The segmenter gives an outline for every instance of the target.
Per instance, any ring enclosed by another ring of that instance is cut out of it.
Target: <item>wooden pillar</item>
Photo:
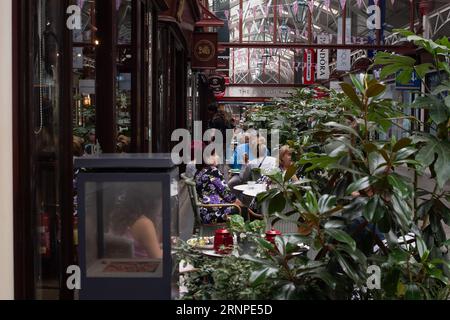
[[[132,90],[131,97],[131,128],[132,132],[131,139],[131,152],[135,153],[142,151],[142,146],[145,140],[144,131],[145,126],[142,120],[142,101],[144,101],[142,93],[142,74],[145,67],[142,62],[143,61],[142,56],[142,14],[145,9],[141,0],[132,0],[132,71],[131,86]]]
[[[114,153],[116,149],[117,128],[116,121],[116,64],[117,50],[116,46],[117,38],[117,20],[116,5],[115,1],[105,0],[97,0],[96,16],[98,29],[97,36],[98,44],[96,52],[96,98],[97,102],[96,109],[96,135],[99,142],[104,153]]]
[[[61,105],[68,108],[61,108],[59,117],[60,155],[60,170],[58,174],[60,178],[60,190],[64,190],[67,192],[60,192],[59,197],[59,210],[61,218],[61,237],[60,300],[73,300],[75,293],[66,286],[67,280],[70,275],[66,273],[67,268],[75,262],[75,254],[73,212],[73,149],[72,144],[73,140],[72,123],[72,107],[73,102],[72,81],[73,48],[72,47],[72,33],[64,27],[61,62],[62,70],[61,80],[62,84],[61,89]],[[70,5],[70,0],[63,0],[62,10]]]
[[[414,25],[415,17],[415,0],[410,0],[409,21],[410,19],[410,31],[413,32],[415,31]]]

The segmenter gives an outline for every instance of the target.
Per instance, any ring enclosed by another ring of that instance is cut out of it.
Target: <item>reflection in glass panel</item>
[[[117,130],[118,134],[116,151],[120,153],[125,153],[130,152],[131,134],[131,102],[132,92],[131,88],[132,70],[132,49],[131,45],[132,41],[132,0],[116,0],[117,16],[117,41],[118,45],[117,52],[117,70],[116,93],[116,108]]]
[[[76,3],[81,9],[81,30],[77,29],[73,30],[73,41],[76,43],[94,43],[95,41],[96,26],[95,23],[95,0],[77,0]]]
[[[96,153],[97,145],[95,130],[96,122],[96,65],[95,61],[96,51],[96,46],[92,45],[78,46],[74,45],[73,50],[73,110],[73,117],[74,151],[74,156],[82,156],[85,154],[91,155]]]
[[[146,60],[148,68],[148,98],[147,102],[148,106],[148,130],[149,148],[149,152],[153,151],[152,150],[152,145],[151,140],[152,136],[153,108],[153,12],[151,11],[146,14],[147,20],[147,25],[148,51],[148,55]]]
[[[62,54],[62,29],[60,15],[62,11],[61,2],[57,0],[39,0],[30,2],[30,11],[33,12],[29,38],[34,42],[30,45],[30,57],[32,61],[32,78],[33,86],[30,109],[32,144],[30,145],[33,168],[32,167],[33,176],[29,177],[33,192],[30,196],[33,202],[34,222],[34,248],[35,272],[34,276],[36,288],[35,295],[37,299],[59,299],[60,263],[60,244],[61,240],[59,224],[61,217],[58,173],[60,157],[59,141],[60,115],[61,62]]]
[[[162,186],[160,182],[90,182],[86,184],[85,203],[85,230],[86,250],[85,254],[87,273],[87,277],[162,277],[162,257],[163,253],[162,236]]]
[[[118,44],[131,44],[132,22],[132,0],[116,0],[117,10],[117,15],[118,37]]]

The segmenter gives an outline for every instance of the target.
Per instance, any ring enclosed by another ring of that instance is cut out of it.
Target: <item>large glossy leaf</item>
[[[433,236],[439,244],[446,240],[446,234],[443,228],[441,217],[438,213],[430,212],[430,226],[433,233]]]
[[[369,200],[366,206],[364,207],[363,212],[363,216],[369,221],[374,221],[375,214],[378,208],[379,201],[379,197],[380,196],[376,195],[369,199]]]
[[[283,256],[287,255],[286,254],[286,245],[283,237],[278,236],[275,238],[275,242],[276,248],[277,248],[279,253]]]
[[[350,74],[350,78],[353,84],[358,90],[361,95],[364,91],[364,87],[362,83],[354,74]]]
[[[319,212],[319,208],[317,200],[315,195],[310,191],[308,191],[305,196],[305,205],[309,213],[317,213]]]
[[[393,64],[389,64],[384,66],[383,67],[380,74],[381,79],[384,79],[393,74],[396,74],[401,71],[404,66],[402,64],[398,64],[394,63]]]
[[[408,284],[406,287],[405,299],[410,300],[420,300],[422,299],[422,295],[420,289],[417,285],[418,284]]]
[[[356,283],[358,283],[362,280],[359,277],[357,272],[353,267],[346,259],[346,258],[337,251],[334,252],[334,253],[339,264],[346,275]]]
[[[407,68],[409,69],[405,69],[398,74],[396,78],[398,82],[402,83],[400,84],[405,84],[409,83],[410,80],[412,76],[413,70],[413,68]]]
[[[416,149],[412,147],[407,147],[400,149],[396,154],[395,159],[396,161],[403,160],[407,159],[408,158],[412,155],[417,152],[417,149]]]
[[[411,184],[403,180],[406,178],[394,173],[387,176],[387,179],[389,183],[396,191],[401,197],[406,198],[410,197],[412,194],[412,189]]]
[[[366,90],[366,96],[369,97],[375,97],[379,95],[384,92],[386,87],[384,85],[377,83],[375,83]]]
[[[294,284],[290,282],[291,283],[284,284],[275,295],[275,299],[280,300],[290,300],[295,298],[295,296],[296,288]]]
[[[356,93],[356,92],[352,86],[350,84],[346,83],[340,83],[340,85],[345,94],[349,97],[352,102],[361,109],[363,109],[363,104],[362,102]]]
[[[318,203],[319,212],[322,213],[323,213],[333,208],[336,204],[336,197],[332,195],[325,194],[320,197]]]
[[[392,202],[394,217],[396,217],[397,222],[404,231],[408,231],[410,230],[410,226],[412,222],[412,218],[413,218],[411,209],[408,204],[400,195],[396,194],[394,194],[392,198]]]
[[[410,256],[411,255],[407,252],[399,248],[394,248],[389,254],[389,262],[392,263],[397,264],[406,263]]]
[[[274,247],[272,243],[264,239],[260,238],[256,238],[256,240],[260,245],[262,247],[267,250],[271,251],[275,248]]]
[[[354,250],[356,249],[356,243],[355,241],[349,234],[342,230],[336,229],[325,229],[325,233],[327,234],[336,240],[347,244]]]
[[[364,254],[364,253],[357,249],[352,248],[346,244],[340,244],[337,246],[337,250],[344,252],[350,256],[354,261],[365,268],[367,260],[365,255]]]
[[[343,228],[345,225],[345,221],[340,219],[331,219],[327,221],[324,226],[325,229],[336,229]]]
[[[291,165],[287,170],[284,176],[284,182],[285,182],[289,181],[296,172],[298,168],[297,167],[296,165]]]
[[[331,127],[347,133],[349,133],[357,137],[359,137],[359,134],[352,128],[348,126],[335,122],[328,122],[324,124],[324,126]]]
[[[444,222],[449,226],[450,226],[450,208],[449,208],[441,201],[437,201],[436,205],[438,208],[437,207],[437,212],[439,212]]]
[[[420,150],[416,156],[416,160],[422,163],[425,168],[431,165],[437,156],[436,162],[434,166],[434,170],[436,171],[436,178],[439,186],[442,188],[445,184],[450,178],[450,142],[446,141],[440,141],[435,138],[431,137],[428,140],[426,145]]]
[[[414,68],[418,75],[421,79],[425,79],[425,76],[429,71],[434,69],[434,66],[430,63],[426,63],[415,66]]]
[[[399,151],[399,150],[408,146],[411,144],[411,139],[409,138],[403,138],[401,139],[395,143],[394,147],[393,147],[392,151],[395,152]]]
[[[416,236],[416,242],[419,255],[422,261],[425,261],[427,258],[429,254],[429,251],[425,242],[420,236]]]
[[[279,192],[281,193],[276,194],[269,202],[269,208],[268,206],[269,213],[282,212],[284,209],[286,205],[286,200],[283,193]]]
[[[249,281],[253,286],[257,286],[266,281],[268,275],[271,268],[267,267],[258,270],[251,273]]]
[[[432,91],[432,95],[434,95],[436,96],[443,92],[447,92],[450,91],[450,81],[443,81],[441,85],[439,85]]]
[[[371,177],[367,176],[366,176],[354,182],[349,185],[346,191],[349,195],[350,194],[353,192],[362,190],[368,188],[371,184]]]

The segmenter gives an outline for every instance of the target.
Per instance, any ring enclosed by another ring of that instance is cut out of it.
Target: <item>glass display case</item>
[[[75,160],[75,167],[81,169],[77,179],[79,212],[79,251],[81,274],[81,282],[80,299],[171,299],[171,241],[178,236],[178,169],[171,160],[170,155],[123,154],[79,158]]]

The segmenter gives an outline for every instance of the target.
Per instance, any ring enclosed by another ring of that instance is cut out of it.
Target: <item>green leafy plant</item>
[[[400,120],[408,120],[421,125],[425,124],[403,112],[404,106],[394,100],[382,98],[386,85],[368,74],[361,78],[350,76],[351,83],[341,83],[343,93],[328,91],[328,97],[315,99],[313,90],[301,89],[289,99],[280,100],[271,108],[262,108],[248,115],[250,125],[256,128],[281,130],[281,144],[288,144],[295,149],[295,164],[283,175],[280,171],[269,174],[271,188],[257,197],[259,204],[266,203],[265,223],[275,223],[280,219],[298,226],[297,233],[283,235],[275,239],[275,245],[258,236],[253,239],[259,248],[251,254],[244,254],[239,257],[248,263],[246,289],[255,292],[255,298],[268,299],[448,299],[450,295],[450,257],[448,250],[450,244],[443,227],[450,224],[449,193],[450,165],[449,127],[450,123],[450,83],[444,77],[450,78],[450,42],[445,38],[436,41],[428,40],[405,31],[397,31],[429,53],[434,62],[417,65],[414,58],[383,52],[377,54],[373,68],[381,67],[381,79],[395,75],[400,82],[407,82],[414,70],[423,82],[428,72],[437,72],[442,78],[441,84],[433,90],[428,89],[408,107],[428,110],[430,116],[426,124],[430,132],[407,130],[398,125]],[[368,265],[377,266],[381,270],[380,289],[367,289]],[[402,130],[403,136],[380,139],[380,133],[386,134],[395,126]],[[244,222],[239,219],[232,228],[249,231]],[[432,190],[419,183],[421,179],[430,179]],[[290,179],[295,173],[301,177],[300,183],[291,183]]]

